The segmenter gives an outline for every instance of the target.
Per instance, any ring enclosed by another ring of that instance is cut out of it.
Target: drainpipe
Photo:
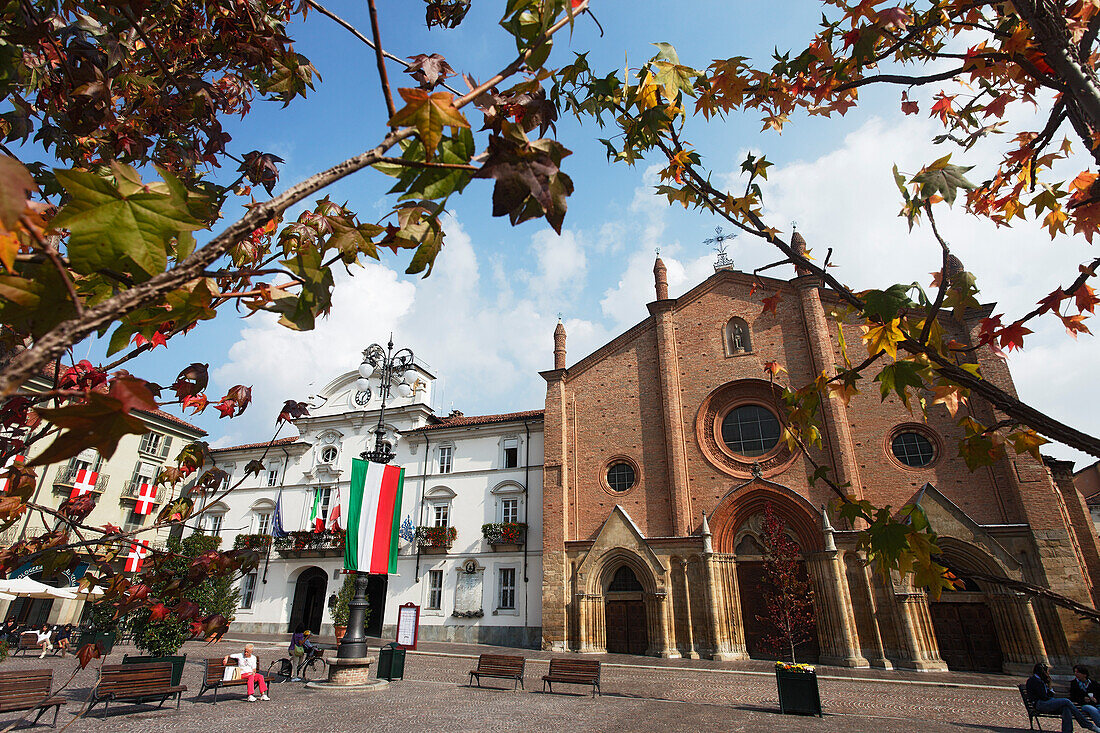
[[[423,511],[425,500],[425,492],[426,478],[430,465],[430,436],[425,432],[425,445],[424,468],[422,472],[422,477],[420,495],[420,503],[418,511],[418,521],[417,526],[419,526],[423,519]],[[419,583],[419,572],[421,556],[420,546],[415,537],[415,527],[414,529],[414,542],[416,542],[416,564],[414,574],[414,582]]]
[[[529,489],[528,491],[530,465],[529,461],[530,453],[530,437],[529,424],[525,419],[524,423],[525,433],[525,475],[523,487],[524,499],[524,523],[529,531],[528,519],[529,515]],[[524,628],[528,626],[529,587],[528,568],[528,540],[527,531],[525,530],[523,553],[523,578],[525,586],[524,621]]]

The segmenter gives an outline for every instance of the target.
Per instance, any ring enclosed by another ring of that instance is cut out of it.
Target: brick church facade
[[[1067,466],[1012,454],[994,466],[971,472],[955,452],[961,432],[941,404],[930,409],[926,423],[893,398],[883,401],[869,378],[848,405],[837,399],[823,401],[823,449],[813,451],[856,496],[897,508],[918,499],[941,538],[942,559],[966,584],[934,601],[904,580],[873,574],[856,549],[856,535],[822,510],[834,496],[826,486],[810,486],[811,463],[780,440],[777,401],[763,368],[771,360],[786,368],[790,385],[802,385],[843,363],[838,338],[837,297],[809,275],[762,282],[782,295],[775,312],[763,313],[751,274],[723,268],[679,298],[669,299],[664,265],[658,257],[654,267],[656,295],[647,318],[574,364],[567,365],[565,328],[559,323],[554,335],[554,369],[541,373],[547,383],[545,414],[543,646],[548,649],[730,659],[764,657],[761,593],[763,508],[770,503],[797,542],[814,592],[816,639],[800,649],[800,656],[836,665],[1021,672],[1042,658],[1060,667],[1071,661],[1100,661],[1100,633],[1068,611],[966,576],[968,571],[1029,581],[1094,606],[1100,594],[1100,547]],[[1013,393],[1007,364],[986,348],[976,352],[984,376]],[[853,356],[863,351],[859,325],[845,324],[842,332]],[[974,337],[979,313],[953,336],[962,342]],[[980,418],[993,419],[986,405],[973,405]]]

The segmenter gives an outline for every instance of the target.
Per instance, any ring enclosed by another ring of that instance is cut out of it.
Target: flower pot
[[[517,552],[523,549],[523,545],[518,543],[491,543],[490,546],[493,552]]]
[[[817,679],[815,671],[802,671],[788,670],[776,668],[776,676],[779,701],[782,714],[797,714],[822,716],[822,712]]]
[[[334,627],[335,637],[338,644],[341,641],[346,632],[347,628],[346,626],[336,625]]]

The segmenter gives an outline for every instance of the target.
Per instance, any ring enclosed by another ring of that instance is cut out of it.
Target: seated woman
[[[253,652],[253,646],[250,642],[244,645],[243,653],[230,654],[223,658],[223,665],[228,663],[230,659],[235,659],[240,673],[240,678],[246,682],[248,697],[248,702],[256,702],[255,692],[257,687],[261,695],[260,700],[266,701],[270,699],[267,694],[267,685],[264,676],[258,672],[259,663]]]
[[[1041,661],[1034,666],[1032,676],[1026,681],[1026,691],[1038,712],[1054,714],[1060,714],[1062,719],[1062,733],[1072,733],[1074,718],[1086,729],[1095,733],[1100,733],[1100,727],[1088,720],[1069,698],[1055,697],[1048,665]]]
[[[65,657],[68,649],[71,644],[71,640],[73,629],[72,624],[68,624],[59,627],[55,635],[54,640],[61,652],[61,656]]]

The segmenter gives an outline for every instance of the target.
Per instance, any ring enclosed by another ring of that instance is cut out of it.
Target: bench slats
[[[477,669],[470,671],[471,682],[476,677],[479,685],[481,676],[516,680],[519,685],[523,685],[523,679],[525,660],[523,656],[509,655],[481,654],[478,659]]]
[[[58,708],[68,702],[65,698],[51,695],[53,671],[49,669],[35,669],[6,672],[0,672],[0,713],[39,709],[39,714],[50,708]]]
[[[587,660],[563,658],[552,658],[550,662],[549,673],[543,676],[544,688],[549,684],[552,692],[552,683],[557,682],[561,683],[574,684],[593,685],[593,695],[599,691],[600,677],[600,662],[596,660]]]

